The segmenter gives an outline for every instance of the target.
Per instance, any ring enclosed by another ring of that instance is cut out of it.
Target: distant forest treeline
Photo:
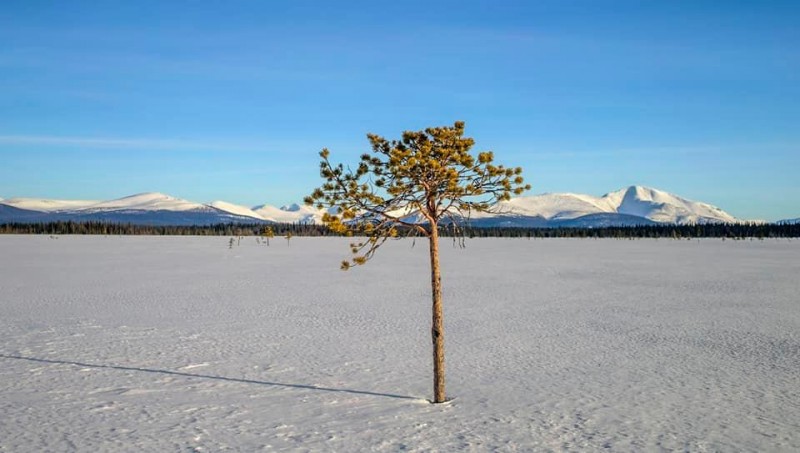
[[[724,238],[800,238],[800,224],[743,224],[652,225],[642,226],[617,226],[586,228],[565,227],[559,228],[485,227],[463,227],[462,232],[465,237],[556,238]],[[265,224],[222,224],[203,226],[155,226],[98,222],[93,221],[87,222],[57,221],[42,223],[12,223],[0,224],[0,234],[90,235],[180,235],[203,236],[261,236],[265,230]],[[319,237],[338,235],[322,225],[306,224],[269,224],[275,236],[285,235]],[[454,232],[444,226],[440,233],[445,236],[452,236]]]

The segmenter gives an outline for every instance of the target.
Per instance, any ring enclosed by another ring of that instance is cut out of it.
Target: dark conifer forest
[[[446,226],[441,227],[441,236],[462,236],[468,238],[500,237],[507,238],[616,238],[620,239],[653,238],[683,239],[692,238],[715,238],[738,239],[795,238],[800,237],[800,224],[743,223],[739,224],[721,224],[618,226],[583,228],[566,227],[558,228],[484,227],[463,227],[456,231]],[[181,226],[143,225],[97,222],[56,221],[43,223],[10,223],[0,224],[0,234],[84,235],[147,235],[170,236],[262,236],[265,230],[264,224],[222,224],[202,226]],[[286,235],[311,237],[342,236],[322,225],[308,224],[276,224],[269,224],[276,237]],[[414,236],[414,231],[406,231],[399,236]]]

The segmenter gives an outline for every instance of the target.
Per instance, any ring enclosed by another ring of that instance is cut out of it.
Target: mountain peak
[[[155,210],[186,211],[207,209],[204,205],[175,197],[158,192],[146,192],[98,203],[85,208],[86,211],[132,210],[138,210],[151,211]]]
[[[631,185],[605,194],[603,197],[611,197],[618,196],[622,198],[626,196],[635,196],[637,197],[658,192],[661,193],[666,193],[664,192],[647,186],[639,185]]]
[[[615,205],[617,213],[640,216],[662,223],[677,223],[681,224],[694,223],[720,222],[725,223],[739,221],[735,217],[710,204],[689,200],[664,191],[643,186],[635,185],[603,196]]]
[[[635,219],[640,219],[641,224],[650,222],[686,224],[695,223],[716,223],[737,222],[736,218],[716,207],[705,203],[692,201],[664,191],[641,185],[631,185],[599,197],[590,195],[566,193],[552,193],[516,198],[501,204],[497,213],[501,217],[534,218],[539,217],[550,222],[576,221],[583,218],[588,220],[582,224],[591,224],[597,219],[612,223],[616,220],[625,224],[636,224]],[[491,216],[479,215],[472,218],[485,219]]]
[[[259,220],[265,220],[262,216],[251,209],[246,207],[223,201],[215,201],[208,204],[208,206],[227,213],[239,216],[248,217],[253,218]]]
[[[56,212],[74,209],[80,209],[98,203],[96,200],[61,200],[49,199],[29,198],[16,197],[2,200],[2,204],[20,209],[39,212]]]
[[[292,203],[292,204],[281,206],[281,208],[280,209],[285,211],[292,212],[296,212],[301,210],[301,206],[300,205],[296,203]]]
[[[175,199],[177,198],[158,192],[144,192],[135,194],[116,199],[119,200],[138,200],[145,201],[150,200]]]
[[[626,189],[626,193],[630,194],[634,194],[638,196],[655,192],[655,189],[650,188],[645,186],[637,185],[631,185]]]

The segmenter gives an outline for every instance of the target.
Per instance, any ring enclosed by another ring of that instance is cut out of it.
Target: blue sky
[[[319,184],[317,151],[328,146],[335,161],[352,162],[367,149],[366,132],[397,138],[401,132],[464,120],[479,150],[492,149],[500,163],[523,166],[534,193],[567,191],[599,195],[632,184],[646,185],[717,205],[739,217],[775,220],[800,215],[800,2],[677,1],[371,2],[267,2],[46,2],[6,0],[0,4],[0,195],[73,199],[109,199],[154,190],[195,201],[221,200],[247,205],[296,203]]]

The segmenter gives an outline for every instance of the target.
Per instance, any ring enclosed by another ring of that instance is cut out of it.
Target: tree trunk
[[[445,390],[444,334],[443,311],[442,300],[441,277],[439,262],[439,243],[438,228],[435,223],[431,225],[431,234],[429,238],[431,270],[432,298],[432,331],[433,355],[434,403],[441,403],[446,401]]]

